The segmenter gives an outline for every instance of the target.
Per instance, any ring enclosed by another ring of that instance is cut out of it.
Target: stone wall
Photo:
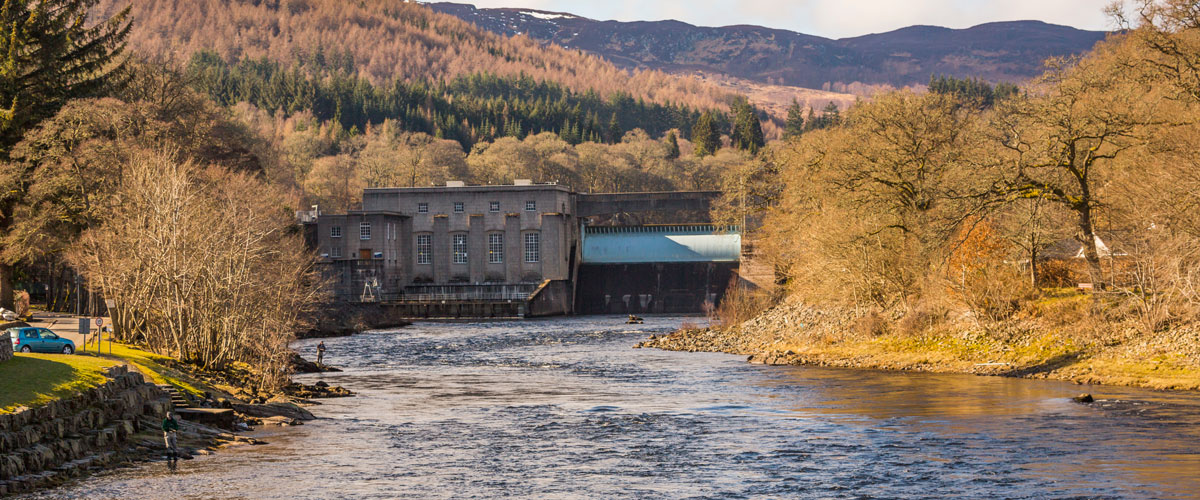
[[[12,341],[9,332],[0,332],[0,362],[7,361],[13,357],[13,350]]]
[[[154,424],[170,407],[170,399],[161,389],[145,382],[140,374],[128,372],[124,366],[108,369],[109,382],[80,393],[74,397],[57,400],[42,406],[0,416],[0,497],[56,484],[64,479],[81,475],[94,467],[101,467],[118,462],[135,451],[131,438],[141,430],[154,430]]]

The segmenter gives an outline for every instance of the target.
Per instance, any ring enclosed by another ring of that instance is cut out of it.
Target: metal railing
[[[393,300],[404,302],[463,301],[494,301],[527,300],[536,288],[536,285],[427,285],[425,286],[411,286]]]
[[[462,292],[458,293],[422,293],[414,294],[408,293],[400,295],[394,300],[400,302],[427,302],[450,301],[491,301],[524,300],[528,298],[530,294],[526,292],[494,293],[483,292]]]

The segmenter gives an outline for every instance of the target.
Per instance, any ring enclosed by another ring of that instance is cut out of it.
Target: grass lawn
[[[152,383],[173,385],[182,390],[198,395],[204,391],[197,387],[197,383],[178,371],[170,368],[165,363],[173,358],[147,351],[128,345],[113,342],[111,346],[111,356],[133,365]],[[110,345],[107,341],[99,348],[101,356],[109,356]],[[89,343],[89,351],[96,345]]]
[[[8,413],[20,406],[34,406],[60,398],[70,396],[79,391],[97,386],[105,382],[107,378],[101,373],[101,369],[118,364],[115,360],[101,358],[94,355],[28,354],[17,353],[12,360],[0,364],[0,413]]]

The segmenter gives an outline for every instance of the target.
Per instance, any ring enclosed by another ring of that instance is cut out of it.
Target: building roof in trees
[[[1077,238],[1071,237],[1062,239],[1052,244],[1040,253],[1039,260],[1068,259],[1085,259],[1085,247]],[[1128,255],[1117,242],[1118,241],[1113,234],[1105,234],[1103,238],[1099,235],[1095,235],[1098,257],[1120,257]],[[1111,247],[1105,240],[1114,243]]]

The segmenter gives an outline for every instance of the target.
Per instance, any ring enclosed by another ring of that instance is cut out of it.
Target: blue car
[[[32,352],[74,354],[75,346],[71,340],[60,337],[48,329],[33,327],[21,327],[19,328],[11,328],[7,330],[12,340],[14,351],[28,353]]]

